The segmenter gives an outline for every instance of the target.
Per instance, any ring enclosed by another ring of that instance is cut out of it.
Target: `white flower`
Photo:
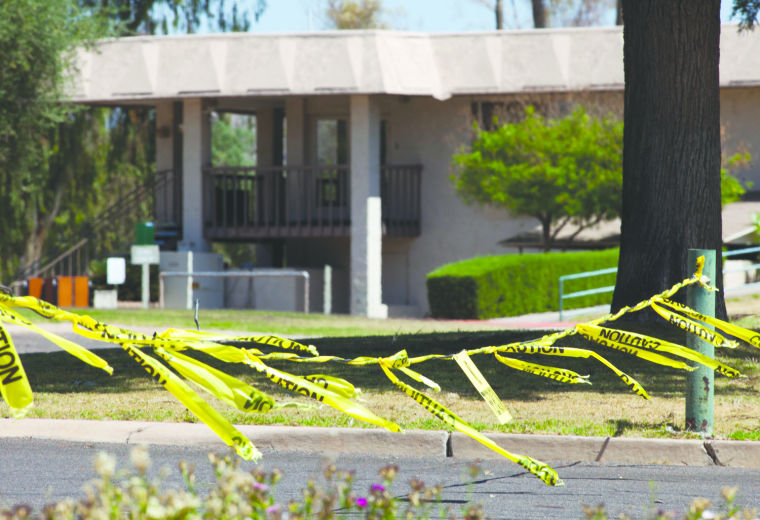
[[[99,452],[95,461],[95,470],[101,478],[110,479],[114,475],[116,464],[116,459],[114,456],[104,452]]]

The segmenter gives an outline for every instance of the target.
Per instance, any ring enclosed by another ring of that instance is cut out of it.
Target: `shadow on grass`
[[[121,393],[151,388],[153,384],[143,369],[120,348],[96,350],[114,369],[113,376],[83,363],[64,352],[21,355],[22,360],[34,391],[57,393],[89,392],[96,393]],[[350,358],[361,356],[384,357],[406,348],[410,357],[428,354],[452,354],[462,350],[539,339],[541,332],[504,330],[342,338],[316,338],[302,341],[316,346],[321,354]],[[596,360],[543,355],[516,355],[512,357],[540,364],[569,369],[590,377],[592,385],[570,385],[515,370],[500,363],[492,355],[480,355],[471,357],[498,395],[507,395],[516,400],[535,401],[543,399],[542,395],[555,391],[587,393],[630,393],[626,385],[611,371]],[[686,372],[650,363],[595,344],[576,335],[561,339],[556,345],[587,349],[597,353],[624,372],[638,380],[651,396],[681,394],[685,386]],[[295,374],[325,374],[346,379],[367,392],[398,391],[377,365],[355,366],[334,362],[316,364],[270,361],[272,367]],[[457,393],[463,397],[476,397],[477,393],[457,365],[452,360],[431,360],[411,367],[439,383],[444,391]],[[293,394],[268,381],[265,376],[242,364],[227,364],[197,353],[199,359],[278,397]],[[737,361],[739,369],[754,369],[757,378],[757,350],[749,346],[731,351],[723,348],[720,353],[727,356],[726,363]],[[670,327],[656,328],[649,327],[646,332],[661,338],[683,344],[683,333]],[[752,385],[734,385],[731,392],[757,394]]]

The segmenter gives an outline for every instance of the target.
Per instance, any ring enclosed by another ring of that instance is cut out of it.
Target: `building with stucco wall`
[[[479,255],[509,253],[498,242],[536,227],[536,222],[487,208],[465,205],[453,190],[451,156],[473,137],[473,122],[486,126],[495,114],[502,120],[517,117],[526,104],[535,104],[550,114],[568,112],[578,101],[592,111],[623,115],[623,31],[618,27],[438,34],[385,31],[349,31],[296,34],[231,34],[124,38],[104,41],[82,54],[74,98],[77,103],[115,106],[140,105],[156,108],[157,170],[170,178],[161,187],[156,225],[174,225],[180,233],[175,247],[181,251],[208,251],[212,241],[239,241],[257,244],[257,265],[309,268],[333,267],[333,311],[379,317],[390,314],[423,315],[428,311],[424,276],[442,264]],[[729,150],[741,146],[760,155],[760,34],[725,27],[722,35],[721,90],[722,118]],[[257,161],[255,168],[213,167],[210,155],[211,113],[228,112],[256,115]],[[757,164],[737,174],[760,188],[760,168]]]

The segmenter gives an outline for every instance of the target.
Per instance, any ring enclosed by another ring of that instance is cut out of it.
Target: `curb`
[[[381,429],[236,425],[236,427],[259,449],[276,451],[315,452],[327,454],[339,454],[343,453],[400,456],[446,456],[448,432],[409,430],[404,433],[394,433]],[[0,419],[0,438],[22,438],[70,441],[74,442],[197,446],[212,449],[227,449],[225,445],[217,435],[204,424],[196,423],[165,423],[134,421],[107,421],[40,419]]]
[[[492,433],[487,436],[507,451],[531,456],[547,462],[592,462],[616,464],[655,464],[701,466],[724,466],[750,468],[760,468],[760,442],[746,441],[663,439],[653,438],[585,437],[573,436],[552,436],[521,434],[504,434]],[[465,458],[497,459],[499,455],[462,433],[453,432],[451,436],[451,451],[455,456]]]
[[[601,437],[559,436],[489,433],[487,437],[511,453],[527,455],[546,462],[592,462],[610,464],[655,464],[760,468],[760,442],[751,441],[695,440]],[[315,452],[328,455],[359,454],[416,457],[454,457],[464,459],[501,459],[500,455],[460,432],[410,430],[403,433],[393,433],[382,429],[240,425],[238,429],[258,448],[267,451],[298,452]],[[46,439],[75,442],[192,446],[226,450],[226,445],[205,425],[197,423],[159,423],[155,422],[40,419],[0,419],[0,438]]]

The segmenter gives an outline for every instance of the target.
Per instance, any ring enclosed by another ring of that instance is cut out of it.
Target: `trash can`
[[[57,278],[45,278],[43,282],[42,289],[41,299],[45,301],[54,305],[57,305]]]
[[[67,276],[57,276],[57,288],[56,292],[57,296],[57,306],[62,307],[72,307],[74,302],[74,296],[73,277]]]
[[[27,279],[27,295],[40,299],[42,298],[44,281],[41,277],[35,277]]]
[[[74,290],[73,291],[73,307],[85,308],[88,307],[90,302],[89,287],[89,278],[86,276],[75,276],[73,279]]]

